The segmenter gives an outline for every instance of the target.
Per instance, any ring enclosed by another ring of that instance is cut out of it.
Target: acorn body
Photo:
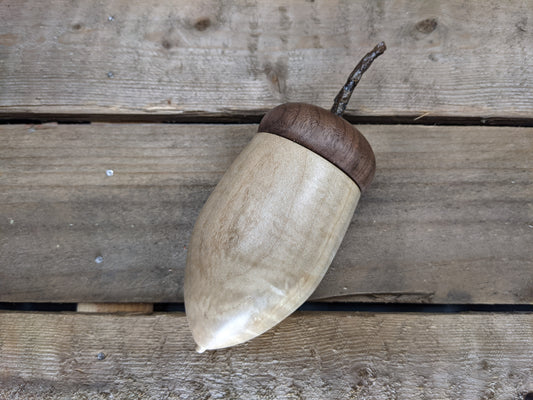
[[[287,139],[270,133],[259,132],[230,167],[205,204],[197,220],[189,246],[185,286],[185,303],[191,329],[200,351],[231,346],[248,340],[268,330],[297,309],[315,290],[328,268],[344,236],[360,196],[359,188],[348,176],[328,161],[302,146]]]
[[[372,150],[364,137],[344,119],[316,106],[298,103],[289,103],[275,108],[263,118],[257,134],[232,164],[214,190],[201,211],[193,231],[188,250],[185,280],[185,305],[189,324],[199,351],[222,348],[247,341],[271,328],[293,312],[313,293],[333,260],[348,227],[363,189],[369,184],[374,174],[375,162]]]

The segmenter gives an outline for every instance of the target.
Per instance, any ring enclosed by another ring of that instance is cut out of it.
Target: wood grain
[[[257,125],[96,124],[87,125],[0,126],[0,301],[45,302],[179,302],[183,300],[183,281],[187,242],[201,207],[224,172],[257,131]],[[329,271],[311,298],[315,299],[335,298],[339,300],[443,303],[533,303],[533,246],[533,128],[516,128],[391,126],[358,126],[375,150],[377,161],[376,179],[361,199],[346,236]],[[115,172],[111,178],[105,174],[109,168]],[[103,263],[94,261],[101,254]]]
[[[39,3],[32,1],[8,0],[0,4],[0,117],[64,114],[87,115],[167,115],[169,119],[190,116],[262,115],[271,108],[287,101],[312,103],[328,109],[357,61],[380,40],[385,40],[389,48],[359,85],[347,111],[349,116],[438,116],[492,118],[531,118],[533,82],[531,31],[533,9],[526,0],[421,2],[414,0],[379,2],[333,0],[324,2],[279,0],[266,2],[164,0],[155,5],[142,1],[115,0],[110,2],[57,0]]]
[[[360,190],[350,177],[327,160],[302,146],[287,139],[270,133],[261,132],[256,135],[230,166],[205,203],[196,221],[188,247],[184,292],[185,307],[191,330],[199,351],[229,347],[250,340],[276,325],[303,304],[317,288],[333,259],[349,226],[361,194]]]
[[[88,313],[143,313],[148,314],[153,312],[153,304],[147,303],[77,303],[77,312]]]
[[[0,398],[19,399],[126,399],[137,398],[150,399],[173,398],[185,399],[212,398],[245,399],[394,399],[523,399],[526,393],[533,391],[533,316],[529,314],[465,314],[459,315],[395,314],[300,313],[286,320],[274,329],[244,345],[226,350],[197,354],[183,314],[143,316],[114,316],[98,315],[1,313],[0,318]]]
[[[376,166],[374,153],[366,138],[352,125],[343,118],[323,108],[303,103],[286,103],[274,108],[263,117],[259,125],[258,131],[272,133],[286,138],[298,143],[329,161],[348,175],[358,186],[362,192],[369,186],[374,176]]]

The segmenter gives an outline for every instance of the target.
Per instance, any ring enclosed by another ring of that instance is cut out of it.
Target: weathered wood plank
[[[358,59],[378,41],[385,40],[389,49],[362,81],[347,113],[356,116],[420,116],[530,117],[533,106],[533,51],[530,25],[533,18],[533,9],[527,0],[465,2],[458,0],[439,2],[407,0],[369,2],[361,0],[348,2],[333,0],[325,2],[276,0],[267,2],[230,1],[161,1],[155,6],[148,2],[117,0],[109,2],[57,0],[40,3],[32,1],[9,0],[0,3],[0,115],[5,118],[36,113],[180,115],[258,115],[284,101],[301,101],[328,106]]]
[[[183,314],[143,316],[120,316],[29,313],[4,313],[0,313],[0,398],[19,399],[95,399],[168,398],[191,399],[223,398],[262,399],[284,398],[299,399],[436,399],[522,399],[533,387],[533,314],[475,314],[449,315],[317,313],[297,313],[272,330],[246,344],[226,350],[197,354]]]
[[[43,302],[182,302],[183,273],[188,241],[197,214],[215,184],[257,129],[257,125],[200,125],[126,124],[0,126],[0,301]],[[313,299],[337,297],[342,300],[453,303],[533,303],[533,157],[533,128],[360,126],[375,150],[378,165],[375,181],[363,196],[337,256]],[[106,170],[114,170],[113,176],[106,176]]]

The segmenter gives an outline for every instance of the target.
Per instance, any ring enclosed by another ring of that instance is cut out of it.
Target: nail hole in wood
[[[211,23],[211,20],[208,18],[202,18],[198,20],[197,20],[193,27],[199,31],[203,31],[210,27]]]
[[[434,18],[429,18],[418,22],[415,26],[418,31],[427,34],[433,32],[436,28],[438,24],[437,20]]]

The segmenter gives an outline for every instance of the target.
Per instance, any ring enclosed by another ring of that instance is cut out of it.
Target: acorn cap
[[[272,109],[261,120],[258,131],[275,134],[291,140],[305,147],[326,159],[343,171],[357,184],[361,191],[365,190],[370,184],[374,176],[376,166],[374,153],[370,145],[364,136],[346,120],[330,111],[317,106],[303,103],[286,103]]]

